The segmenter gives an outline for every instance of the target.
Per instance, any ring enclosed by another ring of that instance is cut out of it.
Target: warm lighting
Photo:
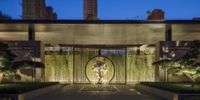
[[[102,49],[101,52],[101,56],[97,56],[99,55],[99,51],[98,49],[86,48],[74,48],[67,47],[70,48],[65,50],[60,51],[55,45],[56,49],[55,50],[53,45],[51,48],[53,49],[48,49],[45,53],[45,77],[46,81],[65,83],[84,83],[99,84],[120,83],[127,81],[128,84],[133,84],[137,83],[141,81],[154,81],[155,79],[155,67],[151,65],[155,60],[155,47],[154,47],[147,45],[141,45],[140,55],[137,55],[137,46],[131,47],[127,49],[127,59],[125,60],[126,55],[125,54],[125,49]],[[127,70],[125,70],[125,62],[127,65]],[[125,80],[125,73],[127,76],[127,80]],[[60,49],[65,47],[59,47]],[[53,50],[53,52],[50,51]]]
[[[59,55],[55,53],[56,54],[46,55],[45,56],[45,72],[46,78],[45,76],[46,81],[54,82],[67,83],[72,83],[72,77],[73,61],[71,61],[73,57],[72,55]]]
[[[2,82],[3,78],[3,74],[1,72],[0,74],[0,82]]]
[[[86,67],[86,74],[89,81],[93,84],[109,84],[109,83],[111,80],[114,74],[114,66],[111,61],[107,58],[103,57],[96,57],[92,59],[88,62],[88,63]]]
[[[151,47],[149,47],[146,45],[142,45],[141,48],[142,48],[140,55],[137,55],[137,49],[132,49],[135,47],[131,48],[128,48],[127,65],[127,83],[130,84],[135,84],[142,81],[155,81],[155,66],[152,65],[153,61],[154,63],[155,58],[154,54],[155,52],[155,48]]]

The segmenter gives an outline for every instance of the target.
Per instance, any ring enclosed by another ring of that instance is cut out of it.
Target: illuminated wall
[[[140,46],[142,47],[136,47],[128,48],[127,51],[127,82],[128,84],[132,84],[137,83],[143,81],[143,82],[146,81],[155,81],[155,66],[152,65],[152,64],[155,60],[155,47],[146,47]]]
[[[106,56],[107,57],[113,62],[115,70],[115,74],[112,81],[110,82],[113,83],[118,83],[125,84],[126,82],[126,65],[125,63],[126,61],[125,48],[121,49],[103,49],[102,51],[102,55]]]
[[[94,70],[94,64],[96,63],[97,59],[104,59],[101,61],[105,62],[106,66],[107,66],[106,73],[103,77],[103,83],[108,83],[127,84],[125,83],[132,84],[137,83],[143,81],[155,81],[155,67],[151,65],[154,62],[155,58],[155,49],[154,45],[153,47],[145,45],[142,45],[138,47],[120,48],[114,48],[104,49],[76,47],[52,47],[48,49],[45,53],[45,64],[46,68],[45,69],[46,81],[52,81],[56,82],[56,81],[64,83],[88,83],[97,84],[98,82],[98,77]],[[52,52],[47,52],[49,50]],[[65,48],[65,50],[61,49]],[[138,52],[138,48],[140,49]]]
[[[74,48],[74,74],[73,72],[74,79],[74,83],[89,83],[89,81],[86,76],[86,66],[89,60],[90,61],[93,57],[98,56],[99,52],[99,50],[98,49],[88,48]]]
[[[63,48],[58,46],[59,47],[46,47],[45,50],[46,50],[45,55],[45,64],[46,68],[45,69],[45,73],[46,81],[52,81],[57,82],[55,81],[66,83],[90,83],[95,81],[96,73],[95,74],[93,70],[90,70],[93,68],[93,64],[89,62],[92,61],[94,57],[98,57],[99,56],[104,57],[106,62],[108,62],[108,72],[104,78],[107,84],[108,83],[121,83],[125,84],[125,72],[126,74],[125,67],[125,49],[105,49],[85,48],[73,48],[65,50],[60,50]],[[64,47],[65,49],[69,47]]]
[[[46,52],[45,55],[45,80],[47,81],[54,82],[69,83],[73,83],[73,55],[72,51],[67,51],[69,52]]]
[[[87,63],[85,74],[86,72],[86,76],[90,82],[90,83],[95,84],[108,84],[112,81],[114,76],[115,76],[115,67],[113,63],[109,58],[102,56],[97,56],[93,58]]]
[[[45,25],[41,24],[37,24],[36,26],[35,24],[36,34],[36,40],[40,40],[44,43],[59,44],[66,44],[93,45],[117,45],[122,44],[120,45],[139,44],[154,44],[160,41],[164,41],[165,37],[165,25],[163,24],[49,24]]]
[[[110,69],[108,73],[110,73],[111,74],[106,74],[112,76],[111,72],[112,73],[115,74],[113,75],[112,80],[108,80],[106,81],[110,81],[110,83],[125,83],[125,49],[122,49],[123,50],[123,54],[119,54],[119,51],[120,53],[121,49],[101,49],[85,48],[75,48],[74,55],[74,83],[90,83],[86,76],[88,73],[88,75],[92,75],[94,77],[96,76],[94,72],[92,70],[88,71],[87,70],[86,68],[88,67],[87,65],[89,61],[93,59],[94,57],[99,56],[105,57],[112,61],[114,69]],[[112,68],[112,66],[110,64],[108,68]],[[89,66],[90,69],[93,66]],[[112,78],[107,78],[107,79],[111,79]],[[94,81],[95,80],[90,80],[90,81]],[[94,79],[93,77],[92,79]]]
[[[62,23],[42,23],[34,24],[35,34],[35,41],[41,41],[41,44],[45,44],[49,43],[53,44],[80,45],[122,45],[145,44],[155,44],[160,41],[164,41],[165,39],[166,24],[161,21],[160,23],[156,21],[156,23],[144,22],[126,24],[125,23],[117,24],[112,23],[108,24],[99,23],[95,24],[87,23],[89,24],[77,24],[75,20],[75,24],[71,23],[66,24]],[[71,83],[89,83],[88,79],[87,79],[85,74],[86,66],[87,62],[92,58],[99,55],[99,49],[90,48],[66,47],[64,52],[60,49],[56,47],[52,50],[53,52],[49,54],[44,54],[43,50],[47,48],[41,45],[41,54],[42,58],[41,61],[45,63],[45,77],[46,81],[57,81]],[[140,47],[140,52],[138,53],[137,47],[126,47],[128,48],[114,49],[105,49],[101,48],[101,52],[106,51],[108,52],[113,50],[120,53],[118,55],[114,54],[110,54],[102,55],[108,58],[112,61],[115,67],[115,75],[111,83],[133,83],[143,81],[155,81],[155,74],[161,76],[155,68],[150,64],[155,61],[155,57],[159,59],[159,53],[154,54],[152,53],[147,54],[145,53],[148,48]],[[20,24],[12,23],[0,23],[0,40],[3,41],[24,41],[28,40],[28,36],[29,24],[24,22]],[[200,24],[195,22],[197,24],[192,24],[193,22],[192,20],[190,25],[186,20],[186,22],[180,22],[184,24],[179,23],[175,24],[177,22],[171,23],[172,27],[172,36],[174,41],[185,41],[200,40]]]

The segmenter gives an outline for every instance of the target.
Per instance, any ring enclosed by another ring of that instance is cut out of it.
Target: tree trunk
[[[0,73],[0,84],[3,80],[3,75],[4,77],[3,73]]]
[[[191,87],[195,87],[196,79],[194,79],[191,75],[184,73],[185,75],[186,76],[191,79],[194,84],[191,85]]]
[[[164,71],[165,71],[165,82],[168,82],[168,71],[166,67]]]

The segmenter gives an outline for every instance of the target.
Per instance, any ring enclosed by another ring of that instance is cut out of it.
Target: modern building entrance
[[[45,67],[46,65],[45,71],[45,75],[46,81],[56,81],[66,83],[83,84],[81,83],[88,84],[119,84],[136,83],[142,81],[155,81],[155,68],[152,64],[155,58],[155,47],[152,45],[136,45],[128,46],[116,45],[117,46],[94,45],[83,46],[79,45],[75,46],[63,45],[64,44],[56,46],[50,45],[46,45],[45,50]]]
[[[199,21],[191,20],[186,21],[182,20],[160,20],[156,21],[134,20],[97,20],[93,21],[73,20],[44,21],[38,20],[23,21],[17,20],[13,20],[9,21],[0,21],[0,40],[5,43],[9,42],[11,51],[15,52],[22,55],[17,58],[22,58],[26,60],[32,60],[38,62],[44,63],[45,66],[35,71],[34,75],[26,75],[23,79],[29,76],[27,79],[20,81],[32,81],[35,76],[35,81],[39,81],[81,84],[131,84],[148,81],[177,81],[178,78],[172,77],[168,77],[164,70],[158,68],[152,65],[154,61],[166,58],[171,55],[178,54],[174,57],[178,57],[183,50],[182,48],[186,46],[184,41],[200,40],[200,34]],[[27,54],[32,54],[29,56],[23,56]],[[21,54],[17,51],[21,50]],[[26,53],[22,50],[26,50]]]

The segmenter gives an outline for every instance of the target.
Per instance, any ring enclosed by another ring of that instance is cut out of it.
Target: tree
[[[145,12],[149,15],[151,15],[152,12],[149,10],[148,10]]]
[[[198,58],[200,55],[200,41],[198,40],[194,41],[193,41],[189,44],[189,48],[190,48],[188,52],[182,57],[178,59],[174,60],[168,59],[158,61],[153,63],[154,65],[161,66],[162,69],[166,69],[168,74],[174,75],[175,76],[179,76],[184,75],[191,79],[192,81],[192,82],[196,83],[198,81],[196,80],[199,76],[200,78],[200,61],[199,63]]]
[[[5,81],[19,80],[21,79],[20,75],[16,74],[16,72],[19,68],[30,67],[35,67],[33,68],[38,67],[44,67],[44,64],[39,62],[29,61],[19,61],[15,62],[14,60],[16,57],[16,55],[10,51],[8,45],[4,44],[5,43],[0,42],[0,82]]]
[[[0,42],[0,48],[1,46],[0,51],[0,81],[3,81],[4,79],[9,77],[10,75],[12,78],[15,77],[14,73],[11,72],[13,72],[12,69],[12,61],[15,59],[16,55],[12,53],[11,52],[8,48],[9,48],[8,45],[5,44]]]

